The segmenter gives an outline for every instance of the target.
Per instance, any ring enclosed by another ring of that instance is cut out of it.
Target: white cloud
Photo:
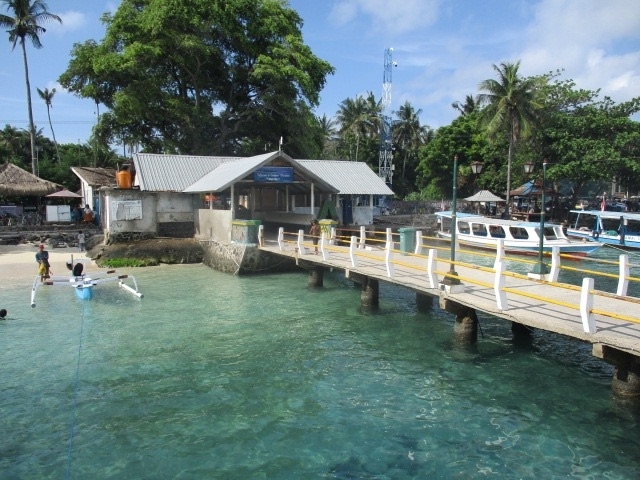
[[[522,69],[524,74],[539,74],[560,68],[565,70],[564,77],[573,79],[579,88],[600,89],[602,94],[611,96],[614,100],[621,101],[640,95],[640,6],[638,1],[612,0],[605,2],[598,0],[584,0],[580,2],[569,0],[542,0],[535,8],[534,19],[527,28],[526,45],[517,57],[522,59]]]
[[[47,30],[60,34],[63,34],[67,32],[79,30],[86,26],[87,22],[86,15],[80,12],[71,10],[66,12],[56,13],[62,19],[62,24],[54,21],[46,25]]]
[[[441,0],[340,0],[334,6],[330,14],[330,20],[339,25],[345,25],[355,20],[360,14],[370,18],[375,32],[387,32],[391,34],[399,34],[408,32],[420,27],[431,25],[436,21]]]

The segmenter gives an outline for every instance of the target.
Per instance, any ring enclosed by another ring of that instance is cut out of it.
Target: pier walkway
[[[324,236],[318,241],[320,253],[316,255],[311,238],[302,232],[286,233],[281,228],[277,240],[260,239],[260,249],[275,255],[293,257],[298,264],[308,269],[325,268],[344,271],[347,278],[362,276],[403,286],[421,294],[439,298],[441,305],[452,302],[507,320],[538,329],[554,332],[593,344],[594,355],[605,359],[607,347],[634,357],[640,357],[640,299],[626,295],[626,284],[640,279],[629,276],[629,265],[623,265],[622,276],[618,289],[621,294],[594,290],[594,279],[586,278],[581,286],[533,279],[524,274],[507,271],[506,266],[511,264],[510,259],[494,253],[494,265],[484,266],[457,260],[453,266],[463,287],[448,287],[441,281],[449,276],[451,264],[448,251],[450,246],[423,244],[418,231],[418,253],[397,250],[397,243],[388,229],[385,239],[365,239],[361,236],[345,237],[347,245],[338,245],[334,235],[333,242]],[[464,257],[463,250],[455,258]],[[553,258],[555,268],[560,266],[555,264],[558,258]]]

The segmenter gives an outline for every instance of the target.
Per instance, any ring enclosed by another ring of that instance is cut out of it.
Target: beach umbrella
[[[64,189],[59,191],[46,195],[47,198],[82,198],[82,196],[68,190]]]

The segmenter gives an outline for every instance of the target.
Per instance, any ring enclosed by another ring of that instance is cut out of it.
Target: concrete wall
[[[162,236],[178,238],[192,238],[194,234],[194,196],[189,194],[166,192],[143,192],[137,189],[101,188],[103,202],[102,207],[102,226],[105,232],[105,240],[127,240],[133,238],[152,238],[158,236]],[[138,218],[124,220],[116,218],[116,206],[123,201],[139,201],[141,206],[141,213]]]
[[[232,210],[197,209],[196,213],[195,224],[195,239],[203,241],[213,240],[219,242],[231,242]]]

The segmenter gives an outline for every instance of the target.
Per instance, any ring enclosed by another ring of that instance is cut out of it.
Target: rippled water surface
[[[436,307],[425,313],[416,312],[414,294],[382,283],[380,312],[361,311],[359,290],[337,274],[326,275],[324,289],[308,290],[306,273],[235,277],[193,264],[132,270],[145,296],[139,300],[109,284],[97,286],[93,301],[77,300],[70,288],[40,289],[37,309],[29,308],[29,287],[0,289],[0,307],[9,309],[9,317],[0,323],[0,478],[290,479],[295,478],[384,479],[435,478],[551,478],[634,479],[640,477],[639,410],[612,399],[610,387],[612,368],[591,356],[591,346],[539,331],[528,345],[514,345],[509,322],[481,317],[481,334],[475,347],[458,345],[452,340],[453,318]]]

